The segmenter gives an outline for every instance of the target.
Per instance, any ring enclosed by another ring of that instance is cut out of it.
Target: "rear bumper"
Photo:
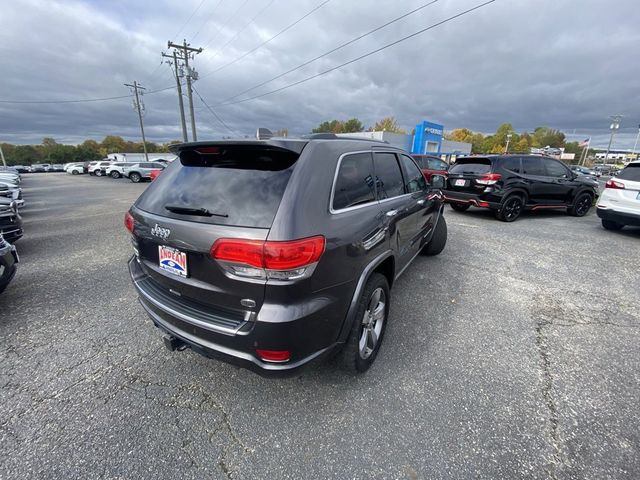
[[[471,205],[483,208],[499,209],[500,203],[498,199],[489,197],[485,195],[481,195],[470,193],[465,193],[449,190],[443,190],[442,192],[446,203],[455,203]]]
[[[291,309],[285,305],[270,305],[270,309],[281,307],[288,320],[281,322],[268,322],[256,320],[256,315],[249,312],[242,318],[222,318],[219,313],[196,308],[187,301],[169,298],[154,290],[152,282],[134,255],[129,261],[129,270],[141,304],[156,326],[164,332],[178,339],[180,343],[207,357],[221,360],[253,371],[264,376],[290,376],[311,362],[318,361],[333,352],[340,344],[336,341],[345,317],[333,319],[327,314],[335,305],[291,319],[290,315]],[[264,361],[256,355],[256,348],[271,350],[287,350],[291,352],[291,360],[280,363]]]
[[[617,223],[623,225],[640,226],[640,215],[636,215],[628,213],[619,212],[611,209],[598,207],[596,211],[599,218]]]

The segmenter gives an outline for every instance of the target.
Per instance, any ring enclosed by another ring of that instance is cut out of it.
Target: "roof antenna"
[[[260,127],[262,128],[258,128],[256,134],[256,138],[259,140],[266,140],[272,138],[274,135],[269,129]]]

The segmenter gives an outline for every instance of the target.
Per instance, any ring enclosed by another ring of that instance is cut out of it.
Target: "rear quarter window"
[[[370,153],[347,154],[342,158],[336,179],[334,188],[332,209],[338,210],[364,204],[375,201],[375,188],[373,178],[373,168],[372,157]]]
[[[163,216],[194,222],[264,228],[270,228],[299,155],[291,151],[261,146],[227,146],[215,148],[216,154],[199,154],[194,151],[181,152],[180,158],[166,167],[163,174],[150,184],[136,203],[137,207],[144,211]],[[167,205],[208,210],[213,216],[200,216],[180,214],[166,210]]]

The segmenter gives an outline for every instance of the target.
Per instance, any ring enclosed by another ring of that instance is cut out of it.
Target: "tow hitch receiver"
[[[187,346],[184,342],[177,338],[171,335],[167,334],[162,337],[165,346],[168,350],[173,351],[178,350],[176,351],[181,351],[187,348]]]

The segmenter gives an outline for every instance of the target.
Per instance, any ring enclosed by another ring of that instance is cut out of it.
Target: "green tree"
[[[101,143],[101,147],[108,153],[126,152],[127,143],[121,136],[110,135],[105,137]]]
[[[363,131],[364,127],[361,121],[357,118],[352,118],[345,121],[343,125],[343,133],[355,133]]]
[[[377,122],[369,131],[382,131],[389,132],[393,133],[406,134],[406,131],[402,129],[398,126],[397,122],[394,117],[386,117]]]
[[[312,128],[312,133],[343,133],[344,125],[342,121],[333,119],[335,120],[325,121],[319,124],[319,126],[313,129]]]
[[[537,127],[532,134],[532,144],[531,146],[539,148],[550,146],[548,147],[560,148],[564,146],[565,142],[565,137],[564,133],[558,130],[547,127]]]

